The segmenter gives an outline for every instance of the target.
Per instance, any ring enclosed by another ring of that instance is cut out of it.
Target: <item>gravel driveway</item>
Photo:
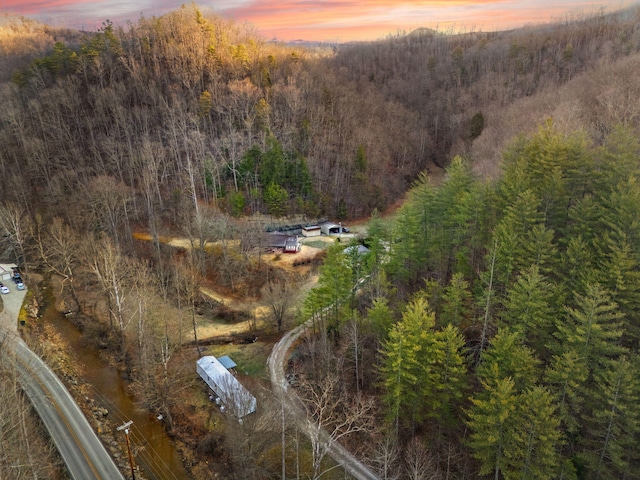
[[[23,303],[26,292],[26,289],[21,291],[17,290],[16,285],[11,281],[5,281],[4,285],[10,289],[10,293],[1,295],[4,308],[0,316],[0,329],[6,329],[12,332],[17,332],[17,323],[18,315]]]
[[[267,361],[272,386],[274,390],[284,404],[286,409],[293,415],[295,421],[305,434],[310,437],[317,434],[317,428],[310,423],[300,405],[300,401],[296,394],[290,388],[285,376],[285,362],[295,341],[300,337],[311,324],[312,318],[308,321],[285,334],[282,338],[274,347]],[[329,455],[338,463],[353,477],[358,480],[381,480],[370,469],[358,460],[336,440],[329,440],[328,451]],[[321,431],[321,437],[329,438],[325,431]]]

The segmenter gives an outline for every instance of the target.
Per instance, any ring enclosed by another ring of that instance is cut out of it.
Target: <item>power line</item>
[[[155,476],[167,479],[172,479],[177,480],[177,476],[173,472],[158,451],[154,449],[148,439],[137,431],[140,429],[130,429],[130,435],[133,442],[142,447],[137,450],[135,456],[141,458],[147,466],[154,468]],[[92,388],[94,397],[102,404],[106,407],[116,422],[126,422],[128,415],[122,411],[107,397],[103,394],[92,384],[87,384]]]
[[[130,420],[129,421],[118,427],[117,428],[118,431],[124,431],[126,442],[128,454],[129,461],[131,470],[132,480],[135,480],[135,473],[132,454],[131,451],[129,437],[129,426],[134,423]]]

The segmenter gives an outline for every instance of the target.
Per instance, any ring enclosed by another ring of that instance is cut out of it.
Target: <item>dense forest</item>
[[[25,38],[50,38],[47,54],[12,72],[12,82],[3,87],[2,138],[2,191],[31,191],[52,210],[54,206],[88,203],[83,191],[89,182],[113,181],[133,200],[124,217],[129,223],[157,217],[172,223],[200,202],[212,204],[231,215],[265,212],[276,214],[295,212],[315,216],[364,216],[393,204],[423,169],[445,167],[452,154],[467,154],[484,129],[499,120],[499,111],[521,98],[559,87],[582,72],[618,61],[638,51],[640,34],[635,10],[540,28],[499,33],[474,32],[456,35],[420,30],[399,38],[338,48],[308,51],[266,42],[245,28],[217,18],[206,18],[194,7],[187,7],[162,17],[142,20],[125,30],[106,23],[99,33],[60,42],[61,32],[19,36],[21,49],[44,50],[45,40],[26,42]],[[13,42],[5,40],[3,50],[10,59]],[[601,139],[609,126],[593,125]],[[500,138],[512,138],[518,131],[500,132]]]
[[[184,428],[185,416],[172,417],[186,378],[173,364],[185,342],[197,342],[196,317],[206,309],[198,287],[208,281],[238,296],[288,296],[292,282],[252,255],[260,250],[261,216],[346,219],[369,218],[364,257],[340,244],[328,250],[317,284],[304,303],[304,315],[313,318],[313,333],[302,342],[291,366],[312,418],[328,411],[325,427],[360,424],[347,437],[333,430],[384,479],[557,478],[568,479],[637,478],[640,464],[639,247],[640,22],[638,9],[506,32],[449,33],[422,29],[376,42],[307,49],[264,41],[247,27],[202,13],[193,5],[157,18],[143,18],[125,28],[106,23],[95,33],[56,30],[22,19],[3,18],[0,30],[0,259],[58,280],[65,309],[84,318],[86,332],[100,339],[124,367],[142,406],[163,415],[170,430]],[[250,429],[224,441],[209,435],[193,447],[201,461],[222,462],[228,478],[279,478],[279,467],[266,461],[271,444],[238,443],[258,434]],[[178,255],[160,240],[171,235],[186,238],[191,247]],[[34,477],[45,477],[51,466],[25,466]],[[319,388],[332,393],[326,404],[312,403]],[[405,199],[391,220],[378,213]],[[322,458],[314,458],[309,477],[319,477]],[[144,232],[152,242],[136,241]]]
[[[340,249],[331,252],[324,265],[318,286],[306,300],[307,311],[317,318],[319,334],[338,349],[310,349],[311,376],[341,371],[345,377],[344,398],[381,396],[380,414],[386,421],[380,451],[369,452],[369,458],[385,458],[379,466],[383,478],[474,478],[485,475],[508,478],[638,478],[640,429],[638,400],[640,393],[639,323],[640,295],[638,193],[640,143],[636,132],[616,128],[599,147],[581,135],[567,137],[556,132],[549,123],[531,138],[522,138],[505,153],[501,179],[490,184],[473,175],[469,163],[456,157],[439,187],[433,185],[425,175],[418,180],[391,226],[376,218],[370,226],[369,254],[354,258]],[[351,293],[359,283],[362,291],[354,298]]]

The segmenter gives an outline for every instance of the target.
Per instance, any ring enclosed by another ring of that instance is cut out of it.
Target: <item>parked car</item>
[[[0,293],[4,294],[8,294],[10,292],[9,288],[5,286],[1,283],[0,284]]]
[[[17,280],[16,285],[17,290],[24,290],[25,288],[25,286],[23,282],[22,281],[18,281]]]
[[[23,283],[22,280],[22,279],[19,273],[14,273],[13,277],[12,275],[12,279],[16,284],[19,283]]]

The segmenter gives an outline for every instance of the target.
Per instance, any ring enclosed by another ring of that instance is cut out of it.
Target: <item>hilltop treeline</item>
[[[246,28],[218,18],[205,18],[195,7],[185,8],[159,18],[143,19],[126,31],[106,23],[99,33],[86,37],[78,48],[57,42],[49,54],[16,71],[3,93],[2,143],[3,186],[30,190],[48,208],[68,203],[68,195],[82,195],[85,186],[98,177],[108,177],[137,197],[149,197],[156,210],[131,212],[139,220],[167,212],[179,217],[194,211],[196,202],[213,204],[235,215],[257,212],[360,214],[385,206],[389,200],[401,194],[409,179],[420,170],[410,132],[418,130],[411,113],[371,92],[361,96],[352,86],[341,84],[322,58],[325,53],[304,51],[266,42]],[[411,170],[396,172],[405,165],[404,157],[411,158]],[[87,203],[76,197],[73,204]]]
[[[470,33],[451,36],[425,30],[380,42],[309,51],[266,42],[246,27],[203,14],[193,5],[158,18],[144,19],[124,30],[106,22],[99,33],[55,42],[47,54],[12,72],[12,83],[3,87],[0,117],[3,192],[30,191],[29,203],[39,202],[51,209],[86,204],[87,184],[106,176],[137,200],[125,218],[131,223],[159,216],[171,224],[195,211],[197,202],[212,204],[233,215],[257,212],[360,217],[394,202],[423,169],[446,165],[451,153],[465,153],[493,120],[496,106],[505,107],[515,100],[564,83],[577,74],[639,51],[640,35],[633,11],[550,26],[503,33]],[[3,41],[4,51],[8,53],[15,42]],[[50,34],[42,49],[55,40]],[[35,30],[31,25],[15,32]]]
[[[493,121],[504,108],[521,98],[534,96],[541,92],[559,87],[582,73],[590,71],[600,65],[609,65],[638,51],[640,44],[639,11],[635,8],[610,14],[601,13],[589,18],[568,20],[552,25],[501,32],[473,32],[457,35],[425,29],[369,45],[353,45],[340,49],[335,59],[338,70],[345,79],[363,85],[372,85],[388,99],[397,102],[417,115],[423,138],[429,144],[428,155],[438,165],[445,166],[453,153],[464,155],[469,153],[471,144],[482,133],[484,125]],[[520,132],[507,125],[500,138],[509,139]],[[600,131],[600,139],[608,132]]]
[[[28,19],[23,17],[15,17],[4,13],[0,15],[0,84],[9,81],[16,70],[22,68],[34,59],[47,54],[58,40],[68,45],[78,46],[82,36],[81,32],[67,29],[53,28]]]

